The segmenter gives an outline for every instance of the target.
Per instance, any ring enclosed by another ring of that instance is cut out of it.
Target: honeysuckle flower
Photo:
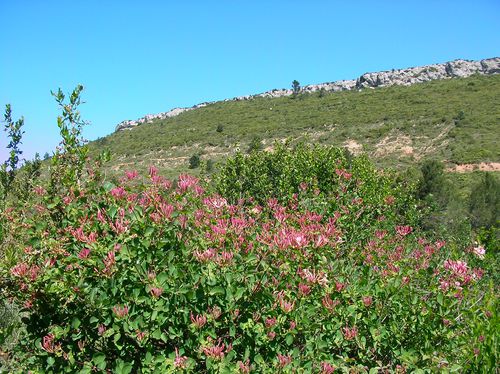
[[[164,291],[163,288],[156,287],[152,287],[150,290],[151,293],[153,297],[158,298],[162,295],[163,291]]]
[[[25,263],[20,263],[14,266],[10,269],[10,273],[14,276],[18,277],[22,277],[26,275],[27,274],[29,270],[29,266]]]
[[[355,338],[358,334],[358,331],[356,327],[349,327],[347,326],[342,329],[342,331],[343,335],[346,340],[351,340]]]
[[[281,308],[285,313],[289,313],[290,312],[294,309],[295,303],[296,302],[290,302],[283,299],[280,299],[279,302]]]
[[[321,374],[332,374],[337,369],[333,365],[327,362],[323,361],[321,364]]]
[[[118,305],[112,308],[115,315],[119,318],[123,318],[128,315],[129,311],[129,309],[127,305],[123,306],[123,307]]]
[[[144,340],[144,339],[146,335],[146,333],[140,330],[136,330],[136,337],[138,341],[140,341]]]
[[[178,368],[185,368],[186,366],[186,362],[188,359],[189,358],[185,356],[181,356],[177,347],[175,349],[175,353],[174,366]]]
[[[311,291],[311,287],[305,284],[300,283],[298,286],[299,292],[299,294],[305,296],[309,295]]]
[[[266,327],[270,328],[274,326],[276,324],[277,320],[275,317],[271,317],[273,318],[267,318],[265,321],[265,323]]]
[[[139,174],[137,174],[139,173],[135,170],[131,171],[125,171],[125,175],[128,180],[133,180],[137,178]]]
[[[473,254],[479,258],[480,259],[484,259],[484,258],[486,251],[484,247],[479,245],[473,248]]]
[[[323,306],[328,310],[330,311],[330,312],[334,310],[336,306],[340,304],[340,301],[338,300],[332,300],[329,295],[327,295],[323,297],[322,302]]]
[[[364,304],[366,308],[367,307],[371,306],[371,305],[373,301],[372,297],[370,296],[366,296],[362,298],[363,304]]]
[[[278,364],[280,368],[283,368],[288,365],[292,363],[292,359],[291,355],[282,355],[278,353],[277,357],[278,359]]]
[[[207,318],[203,315],[196,315],[196,316],[191,312],[190,318],[193,325],[199,328],[203,327],[206,323],[207,322]]]
[[[468,270],[467,262],[459,260],[456,261],[447,259],[443,265],[445,269],[450,270],[456,275],[458,276],[462,276],[466,274],[467,274]]]
[[[395,231],[401,236],[405,236],[409,234],[413,231],[413,228],[410,226],[396,226]]]
[[[89,257],[91,250],[89,248],[85,248],[81,250],[78,255],[78,258],[83,259],[85,259]]]
[[[110,193],[114,198],[119,199],[126,197],[127,193],[124,187],[120,186],[112,189],[111,189]]]
[[[224,343],[220,343],[216,345],[215,344],[207,347],[205,347],[202,349],[206,356],[213,359],[220,360],[224,358],[225,354],[229,352],[231,350],[231,346],[227,346],[227,350]]]
[[[50,333],[43,337],[41,345],[44,350],[49,353],[53,353],[61,346],[57,345],[54,345],[54,341],[55,337],[52,333]]]
[[[105,325],[101,324],[98,327],[98,335],[102,336],[106,331],[107,329]]]
[[[251,369],[251,367],[249,359],[247,359],[244,364],[242,361],[238,361],[238,365],[240,373],[245,374],[249,374]]]

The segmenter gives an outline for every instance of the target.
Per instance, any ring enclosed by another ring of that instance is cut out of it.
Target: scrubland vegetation
[[[356,153],[366,153],[377,166],[403,170],[429,158],[443,161],[448,165],[488,161],[500,162],[500,143],[497,135],[500,103],[500,75],[438,80],[406,87],[396,86],[383,88],[331,93],[326,92],[277,98],[257,98],[245,101],[219,102],[163,120],[141,125],[131,130],[120,131],[90,144],[91,151],[108,150],[115,157],[104,166],[118,175],[133,165],[144,173],[151,164],[166,170],[168,177],[174,178],[182,172],[198,173],[202,168],[188,170],[190,157],[198,153],[202,161],[221,161],[239,149],[245,153],[258,138],[264,148],[273,146],[274,141],[288,139],[341,147],[348,146]]]
[[[154,166],[138,172],[131,167],[115,178],[107,178],[108,157],[83,144],[78,108],[81,86],[67,98],[60,91],[55,95],[62,112],[58,122],[63,142],[48,163],[32,162],[18,170],[19,142],[13,142],[11,157],[2,171],[0,274],[1,289],[0,334],[2,371],[17,372],[213,373],[454,372],[493,372],[498,366],[498,229],[499,183],[493,173],[477,178],[471,195],[448,181],[441,162],[425,161],[418,175],[378,168],[365,156],[353,156],[350,152],[330,145],[313,146],[297,142],[273,144],[273,153],[251,147],[249,155],[237,153],[218,166],[210,175],[164,177],[167,172]],[[355,119],[359,103],[380,99],[378,91],[324,96],[332,102],[345,100],[346,111]],[[478,77],[453,83],[472,90],[498,85],[498,77]],[[111,136],[105,143],[115,158],[113,141],[161,127],[158,123]],[[230,134],[235,125],[227,121],[219,132],[217,124],[200,121],[217,135]],[[493,159],[499,151],[479,136],[472,144],[485,144]],[[429,100],[442,83],[424,85],[430,92],[418,100]],[[377,115],[392,118],[391,106],[384,105]],[[318,97],[295,98],[293,103],[313,103]],[[8,134],[20,132],[8,115]],[[261,100],[226,105],[260,106]],[[436,105],[437,118],[451,113]],[[397,89],[383,89],[388,96],[403,94]],[[473,105],[465,112],[465,118],[477,112]],[[192,113],[186,113],[171,122],[184,121]],[[199,161],[195,157],[188,163],[195,169]],[[272,107],[277,108],[287,98],[277,100]],[[178,134],[190,134],[173,125]],[[375,115],[361,110],[358,115]]]

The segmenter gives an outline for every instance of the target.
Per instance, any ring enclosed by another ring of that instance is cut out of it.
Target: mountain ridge
[[[468,77],[475,74],[490,75],[500,73],[500,56],[479,60],[469,60],[459,59],[442,63],[399,69],[395,69],[377,72],[365,73],[353,80],[343,80],[307,85],[300,88],[300,93],[310,93],[319,91],[332,92],[359,90],[369,88],[387,87],[395,85],[406,86],[435,80]],[[294,91],[290,89],[274,89],[259,94],[240,96],[228,99],[201,103],[185,108],[174,108],[168,111],[155,114],[148,114],[136,120],[125,120],[116,125],[115,132],[133,128],[144,123],[149,123],[155,120],[174,117],[184,112],[205,107],[211,104],[222,102],[249,100],[260,97],[276,97],[291,96]]]

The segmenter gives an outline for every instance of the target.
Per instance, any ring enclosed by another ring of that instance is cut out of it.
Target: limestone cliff
[[[383,87],[395,85],[401,85],[406,86],[418,83],[441,79],[447,79],[459,77],[463,78],[476,74],[488,75],[500,73],[500,57],[496,57],[479,61],[461,60],[461,59],[439,64],[435,64],[417,67],[371,73],[366,73],[354,80],[343,80],[332,82],[308,85],[301,88],[301,93],[306,93],[319,91],[323,89],[328,92],[333,92],[358,89]],[[140,124],[147,123],[157,119],[163,119],[176,116],[186,111],[197,109],[215,102],[206,102],[185,108],[174,108],[169,111],[156,114],[149,114],[136,120],[127,120],[123,121],[116,126],[116,131],[132,128]],[[292,89],[273,89],[273,90],[254,95],[242,96],[224,100],[225,101],[231,101],[248,100],[257,97],[279,97],[292,95]]]

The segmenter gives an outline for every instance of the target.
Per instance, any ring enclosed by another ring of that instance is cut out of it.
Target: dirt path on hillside
[[[500,163],[498,162],[481,162],[483,163],[471,164],[465,164],[457,165],[453,167],[445,169],[447,170],[445,171],[451,172],[464,173],[476,171],[500,171]]]

